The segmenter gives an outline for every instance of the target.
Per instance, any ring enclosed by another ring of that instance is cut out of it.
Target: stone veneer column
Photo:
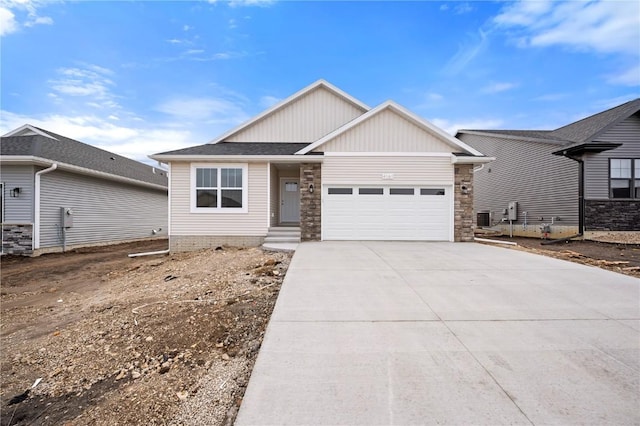
[[[321,237],[321,195],[322,191],[321,184],[321,163],[302,163],[300,166],[301,191],[300,214],[301,241],[320,241]],[[314,189],[312,193],[309,190],[311,183]]]
[[[455,166],[454,189],[454,241],[459,242],[468,242],[473,241],[474,236],[473,229],[473,164],[459,164]],[[467,190],[464,194],[461,186],[466,186]]]
[[[33,255],[33,250],[32,244],[33,236],[33,228],[31,224],[2,224],[2,249],[5,254],[22,255]]]

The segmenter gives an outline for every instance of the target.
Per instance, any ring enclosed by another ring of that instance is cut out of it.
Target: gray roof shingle
[[[155,155],[246,155],[293,155],[298,151],[309,145],[309,143],[277,143],[255,142],[221,142],[214,144],[207,144],[156,154]]]
[[[590,142],[605,131],[611,126],[624,119],[629,117],[640,110],[640,98],[638,98],[618,106],[575,122],[557,129],[552,132],[552,136],[576,143],[583,143]]]
[[[57,139],[53,139],[40,135],[10,136],[0,138],[0,152],[3,157],[14,156],[30,156],[42,158],[50,161],[63,163],[134,180],[167,187],[167,177],[165,171],[98,148],[39,128],[37,129]]]
[[[566,145],[581,144],[594,141],[600,135],[612,126],[624,119],[640,111],[640,98],[638,98],[618,106],[591,116],[551,131],[547,130],[461,130],[458,132],[479,132],[491,134],[513,136],[517,137],[547,140],[558,143],[562,143]]]

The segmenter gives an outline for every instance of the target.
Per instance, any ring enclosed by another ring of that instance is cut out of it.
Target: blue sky
[[[328,2],[237,0],[160,2],[156,1],[123,2],[0,0],[1,95],[0,133],[28,123],[146,162],[148,154],[204,143],[322,77],[372,107],[390,98],[451,133],[460,128],[552,129],[640,96],[640,1],[500,1]]]

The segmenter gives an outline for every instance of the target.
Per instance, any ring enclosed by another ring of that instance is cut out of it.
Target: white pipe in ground
[[[483,242],[500,244],[513,245],[517,246],[518,244],[515,242],[504,241],[498,240],[485,239],[483,238],[474,237],[474,240],[477,241]]]
[[[164,250],[151,252],[147,252],[130,254],[127,256],[131,258],[136,257],[147,256],[152,255],[156,255],[167,254],[171,251],[168,249]]]

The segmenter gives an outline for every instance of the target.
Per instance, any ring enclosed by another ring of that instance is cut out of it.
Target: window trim
[[[191,163],[190,172],[190,213],[243,214],[248,213],[248,163]],[[229,168],[242,169],[242,188],[237,188],[242,190],[242,208],[224,207],[197,207],[197,194],[196,183],[197,185],[196,170],[200,168],[214,168],[218,169],[218,190],[220,191],[218,197],[221,204],[222,189],[220,176],[222,168]]]
[[[635,197],[635,182],[640,180],[640,176],[636,176],[635,169],[637,163],[640,163],[640,158],[633,158],[610,157],[608,160],[608,198],[611,200],[636,200],[640,199],[639,197]],[[630,178],[612,178],[612,160],[630,160]],[[629,187],[630,197],[613,197],[612,181],[625,181],[629,183]]]

